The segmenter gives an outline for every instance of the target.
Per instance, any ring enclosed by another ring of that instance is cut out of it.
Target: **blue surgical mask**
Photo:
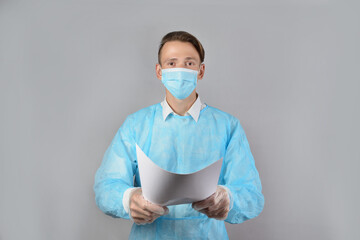
[[[197,79],[198,71],[185,68],[169,68],[167,69],[162,69],[162,82],[171,94],[175,97],[182,100],[186,98],[192,93],[195,88],[197,84]]]

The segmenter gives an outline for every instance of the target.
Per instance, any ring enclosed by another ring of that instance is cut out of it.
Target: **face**
[[[197,51],[194,46],[190,43],[186,42],[174,41],[169,42],[165,43],[161,51],[160,60],[161,65],[156,63],[156,70],[157,78],[161,81],[161,69],[172,68],[186,68],[194,70],[199,71],[198,80],[201,80],[203,77],[205,69],[205,65],[200,63],[200,57]]]

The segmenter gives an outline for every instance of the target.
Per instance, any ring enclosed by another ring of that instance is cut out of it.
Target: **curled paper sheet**
[[[136,150],[139,169],[142,192],[145,199],[153,203],[163,206],[175,205],[199,201],[205,199],[211,195],[216,191],[222,164],[223,158],[220,159],[208,166],[196,172],[188,174],[179,174],[170,172],[163,169],[150,160],[136,143]]]

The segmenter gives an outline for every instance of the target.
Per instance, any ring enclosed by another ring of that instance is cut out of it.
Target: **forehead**
[[[200,61],[200,57],[196,49],[192,44],[188,42],[175,41],[171,41],[166,43],[165,43],[161,51],[161,60],[165,60],[169,58],[193,58]]]

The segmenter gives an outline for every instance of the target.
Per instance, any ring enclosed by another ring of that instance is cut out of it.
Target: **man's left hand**
[[[192,205],[193,208],[198,211],[206,215],[210,218],[214,218],[218,220],[225,220],[227,217],[229,210],[230,200],[227,192],[225,188],[218,186],[216,192],[209,197],[201,201],[195,202]]]

